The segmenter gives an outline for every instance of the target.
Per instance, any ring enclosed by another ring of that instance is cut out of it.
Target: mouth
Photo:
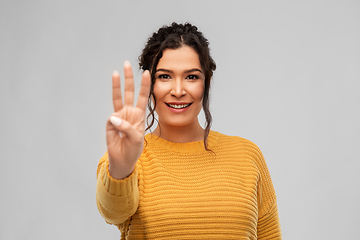
[[[165,103],[168,107],[176,109],[183,109],[188,107],[193,103],[179,104],[175,104]]]

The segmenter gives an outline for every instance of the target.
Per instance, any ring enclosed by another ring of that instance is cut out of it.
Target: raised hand
[[[120,83],[120,75],[115,71],[112,76],[113,96],[113,100],[114,112],[107,122],[106,127],[106,137],[109,160],[109,172],[112,177],[116,179],[121,179],[125,178],[131,174],[135,167],[136,163],[142,152],[144,143],[146,106],[147,105],[150,89],[150,74],[147,70],[142,74],[141,87],[136,107],[134,107],[134,83],[132,69],[130,63],[126,61],[124,65],[125,84],[124,101],[122,97]]]

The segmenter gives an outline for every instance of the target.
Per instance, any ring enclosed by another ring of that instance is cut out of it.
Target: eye
[[[163,79],[170,79],[170,76],[167,74],[161,74],[156,78]]]
[[[190,75],[186,78],[190,80],[195,80],[199,79],[199,76],[197,75]]]

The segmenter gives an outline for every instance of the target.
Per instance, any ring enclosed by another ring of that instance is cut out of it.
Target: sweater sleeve
[[[105,155],[100,159],[97,170],[97,176],[96,199],[98,209],[100,213],[103,217],[107,223],[116,225],[122,223],[136,212],[139,202],[139,192],[137,178],[137,166],[130,176],[124,179],[120,180],[115,179],[110,176],[108,169],[108,155],[106,152]]]
[[[258,218],[257,231],[258,239],[282,239],[279,217],[278,216],[277,202],[275,192],[269,171],[264,158],[259,148],[256,145],[255,152],[255,160],[260,174],[258,182],[258,191],[257,195],[258,207]]]

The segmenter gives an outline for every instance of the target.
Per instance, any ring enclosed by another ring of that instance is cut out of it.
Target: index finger
[[[150,74],[148,70],[145,70],[142,76],[141,86],[138,99],[137,102],[137,107],[145,111],[146,111],[146,108],[148,101],[150,91],[150,87],[151,83]]]

